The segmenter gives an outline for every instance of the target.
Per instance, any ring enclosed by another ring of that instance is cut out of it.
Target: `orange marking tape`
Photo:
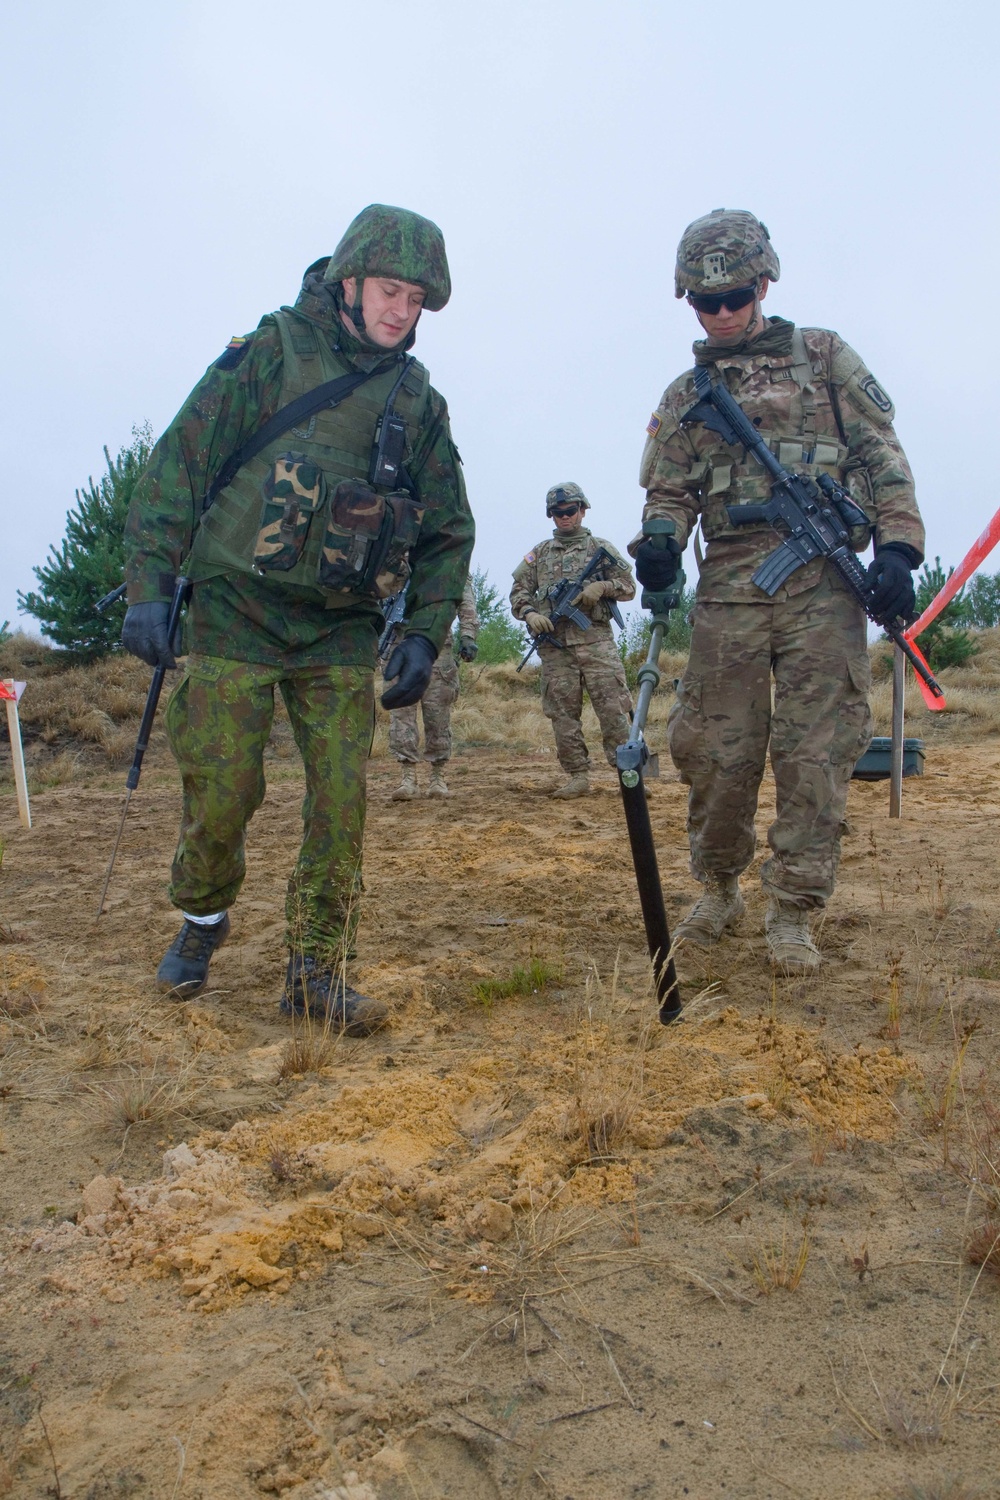
[[[924,660],[916,645],[915,639],[947,606],[971,576],[1000,541],[1000,510],[998,510],[987,527],[981,534],[959,566],[947,580],[939,592],[917,620],[904,633],[905,638],[917,653]],[[928,707],[936,711],[945,707],[945,700],[935,698],[923,681],[918,676],[917,683]]]

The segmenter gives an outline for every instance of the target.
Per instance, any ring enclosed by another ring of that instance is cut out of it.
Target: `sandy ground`
[[[967,1260],[997,1198],[997,1111],[997,741],[933,749],[922,781],[907,781],[904,820],[888,822],[886,785],[853,785],[840,885],[819,932],[826,965],[810,980],[775,979],[766,960],[755,870],[740,931],[709,953],[680,954],[686,1016],[669,1029],[654,1021],[635,885],[611,772],[587,801],[553,803],[554,757],[469,751],[451,763],[451,802],[391,803],[395,765],[372,762],[365,902],[355,980],[393,1005],[391,1027],[364,1042],[293,1029],[279,1014],[283,885],[295,853],[302,779],[286,745],[275,746],[267,801],[252,826],[248,879],[207,993],[187,1006],[158,997],[150,978],[177,925],[163,893],[179,803],[170,766],[155,758],[135,795],[105,917],[93,915],[120,805],[122,773],[91,773],[35,794],[35,830],[22,832],[4,795],[0,985],[0,1495],[215,1500],[273,1494],[345,1500],[485,1500],[493,1498],[997,1496],[998,1277]],[[682,787],[665,777],[650,804],[671,916],[689,905]],[[480,987],[536,960],[539,992],[492,1000]]]

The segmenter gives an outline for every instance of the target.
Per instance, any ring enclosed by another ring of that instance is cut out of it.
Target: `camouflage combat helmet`
[[[546,496],[546,515],[551,517],[554,509],[558,506],[574,502],[581,504],[584,509],[590,508],[590,503],[579,485],[573,482],[567,482],[550,488]]]
[[[749,285],[763,277],[775,282],[779,279],[780,265],[765,225],[747,211],[717,209],[688,225],[678,247],[675,271],[675,294],[678,299],[689,293],[711,294]]]
[[[354,277],[362,280],[367,276],[390,277],[422,286],[426,293],[424,307],[431,312],[442,309],[450,299],[451,285],[443,235],[436,224],[412,211],[380,204],[372,204],[361,211],[351,223],[330,258],[323,279],[328,282]]]

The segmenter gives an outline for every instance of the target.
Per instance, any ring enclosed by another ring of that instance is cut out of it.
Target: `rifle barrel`
[[[147,749],[167,668],[157,665],[153,673],[138,733],[133,759],[126,780],[126,794],[118,830],[107,868],[96,916],[98,920],[103,912],[105,901],[124,828],[132,793],[138,785],[144,756]],[[191,581],[181,573],[176,579],[167,622],[167,640],[172,649],[182,609],[190,594]]]

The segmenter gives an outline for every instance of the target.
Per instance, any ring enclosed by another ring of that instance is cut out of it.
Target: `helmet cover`
[[[749,285],[763,278],[776,282],[780,275],[780,263],[771,243],[768,228],[748,211],[717,209],[688,225],[678,247],[675,271],[675,295],[720,293]]]
[[[431,312],[442,309],[450,299],[451,285],[443,235],[439,226],[411,210],[374,203],[361,211],[351,223],[330,258],[324,276],[326,282],[375,276],[388,277],[422,286],[426,293],[424,307]]]

